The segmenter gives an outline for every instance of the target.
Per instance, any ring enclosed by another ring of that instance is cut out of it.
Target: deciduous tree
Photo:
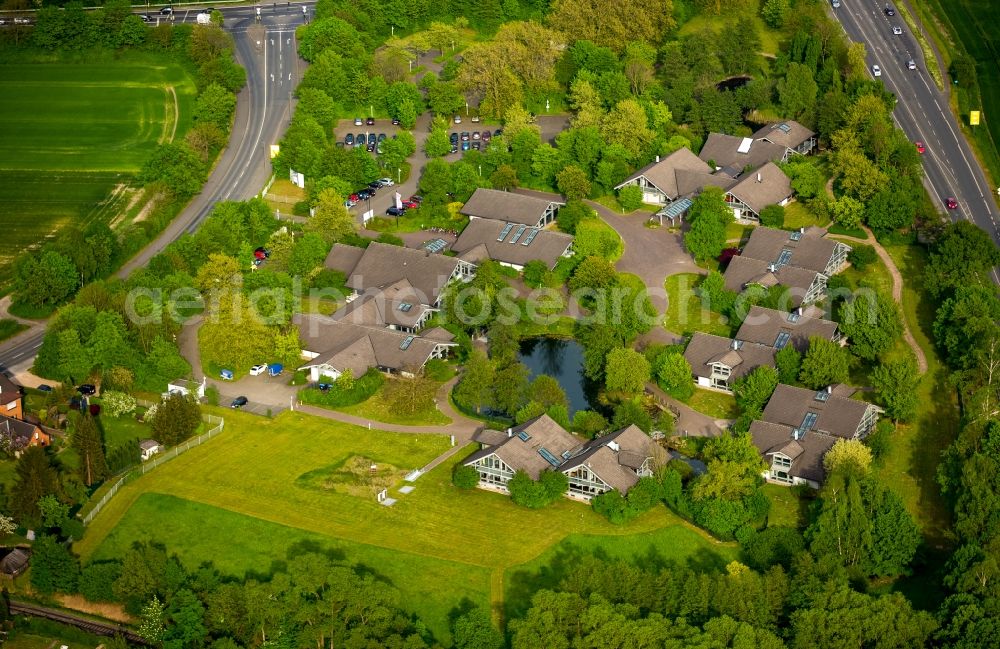
[[[643,355],[630,348],[620,348],[612,350],[607,356],[605,372],[607,389],[611,391],[634,393],[642,392],[646,383],[650,378],[650,364]]]
[[[848,379],[850,360],[846,351],[838,344],[822,337],[810,337],[810,346],[803,359],[799,379],[806,387],[813,389],[820,389],[836,383],[842,383]]]

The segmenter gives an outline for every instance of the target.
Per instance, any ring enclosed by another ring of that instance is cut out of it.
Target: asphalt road
[[[314,0],[303,3],[261,5],[260,21],[266,37],[258,44],[252,27],[256,24],[256,9],[252,7],[217,7],[225,15],[224,28],[233,35],[236,47],[236,58],[247,71],[247,86],[238,94],[235,121],[229,144],[220,156],[203,189],[158,237],[122,267],[116,275],[123,277],[142,266],[185,232],[193,232],[208,215],[215,203],[227,200],[245,200],[257,194],[270,176],[269,146],[279,140],[294,108],[292,93],[305,66],[299,62],[294,30],[306,20],[311,20]],[[34,357],[44,338],[45,328],[35,328],[0,344],[0,372],[28,362]],[[178,10],[174,22],[196,22],[197,9]],[[150,15],[157,19],[156,10],[149,10]],[[307,6],[307,13],[303,15],[302,6]]]
[[[847,0],[833,11],[852,41],[865,43],[870,74],[873,63],[879,65],[882,71],[880,80],[899,98],[893,116],[911,140],[923,142],[927,150],[922,156],[928,191],[942,211],[947,211],[955,219],[962,218],[972,221],[989,234],[1000,246],[1000,212],[991,194],[998,190],[989,184],[949,107],[947,96],[938,90],[929,74],[919,45],[898,13],[891,17],[884,14],[885,3],[872,0]],[[957,198],[958,209],[947,210],[945,202],[948,197]],[[916,60],[917,70],[908,70],[906,62]],[[903,35],[893,35],[893,26],[902,27]],[[1000,275],[995,268],[992,279],[1000,285]]]

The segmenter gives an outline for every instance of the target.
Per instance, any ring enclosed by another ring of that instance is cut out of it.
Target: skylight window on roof
[[[799,231],[795,231],[791,233],[789,237],[791,241],[800,241],[802,236],[802,232]]]
[[[794,312],[790,312],[787,316],[787,321],[791,323],[795,323],[799,320],[800,316],[800,314],[796,311]]]
[[[786,346],[790,337],[790,332],[780,332],[775,340],[774,347],[779,350]]]
[[[514,225],[513,223],[509,223],[505,225],[497,239],[498,242],[502,242],[507,236],[510,232]]]
[[[398,310],[405,313],[410,311],[413,305],[409,303],[405,302],[404,302],[400,304],[399,303]]]
[[[568,451],[565,451],[561,454],[564,459],[568,460],[572,455],[571,451],[566,450]]]
[[[518,240],[522,235],[527,228],[527,225],[520,225],[514,236],[510,239],[509,244],[516,244]]]
[[[825,390],[819,390],[815,396],[815,400],[821,402],[825,402],[829,399],[830,393]]]
[[[412,343],[415,338],[416,337],[411,335],[406,337],[399,345],[399,349],[404,351],[408,349],[408,348]]]
[[[737,149],[737,153],[744,154],[749,153],[753,142],[752,138],[746,137],[748,138],[743,138]]]
[[[781,252],[775,264],[780,267],[786,265],[790,262],[792,255],[793,251],[789,249],[785,248]]]
[[[813,429],[818,418],[818,414],[810,411],[805,414],[802,425],[800,426],[800,430],[804,432],[808,431]]]
[[[539,231],[537,228],[532,228],[528,234],[522,242],[522,245],[527,246],[530,244],[537,235]]]
[[[777,126],[777,128],[787,134],[790,133],[791,128],[788,124],[784,123],[782,123]]]
[[[558,467],[562,464],[561,460],[545,448],[543,447],[538,449],[538,453],[550,464],[554,467]]]
[[[522,430],[517,433],[518,438],[525,442],[526,442],[531,439],[531,436],[527,432]]]

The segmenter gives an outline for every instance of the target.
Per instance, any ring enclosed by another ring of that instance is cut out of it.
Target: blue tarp
[[[269,372],[270,376],[275,376],[280,375],[283,369],[283,364],[273,364],[269,365]]]
[[[220,372],[221,378],[225,380],[232,380],[234,375],[232,370],[224,369]]]

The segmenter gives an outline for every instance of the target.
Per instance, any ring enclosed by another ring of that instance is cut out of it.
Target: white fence
[[[218,416],[205,414],[202,418],[205,422],[214,425],[208,431],[190,439],[144,462],[138,467],[130,470],[118,479],[83,519],[84,525],[88,525],[116,494],[125,483],[134,478],[144,474],[176,456],[213,438],[224,429],[224,419]],[[147,408],[153,405],[151,401],[137,400],[137,404]]]

